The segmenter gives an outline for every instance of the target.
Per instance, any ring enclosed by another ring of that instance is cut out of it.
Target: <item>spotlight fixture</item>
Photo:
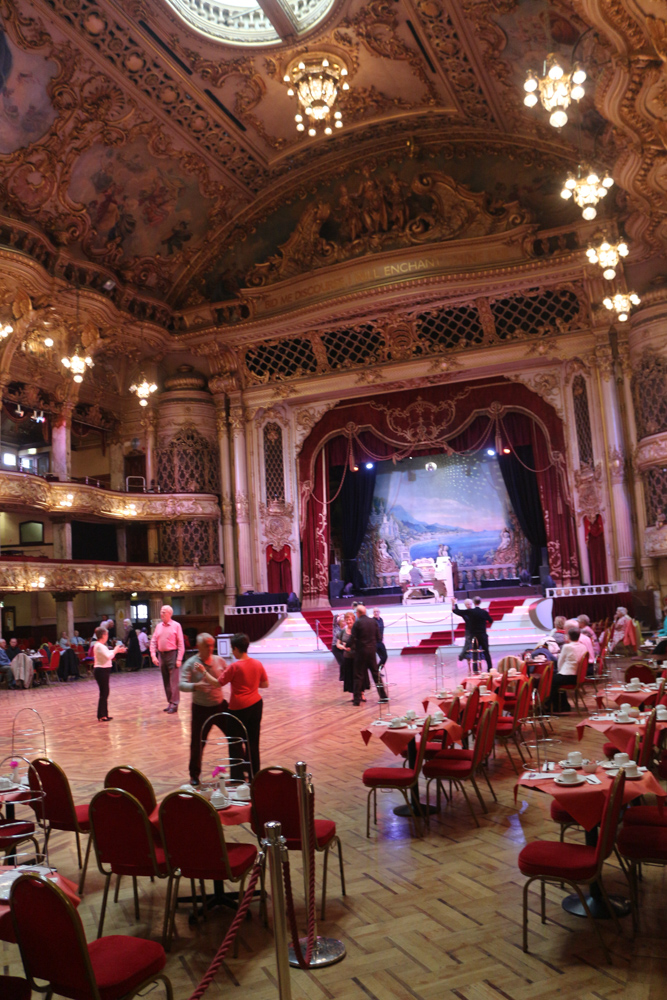
[[[503,449],[503,454],[508,455],[511,453],[511,449],[507,447],[506,447],[504,448]]]
[[[529,108],[536,106],[539,100],[546,111],[550,112],[550,124],[556,128],[561,128],[569,121],[566,111],[572,101],[580,101],[586,94],[582,85],[586,79],[586,72],[579,63],[575,63],[571,71],[566,73],[555,54],[550,53],[544,63],[542,76],[530,69],[524,85],[525,94],[524,103]]]
[[[22,418],[25,414],[19,402],[16,407],[15,414],[15,416]]]
[[[582,215],[585,220],[589,221],[595,218],[597,214],[597,206],[601,199],[606,196],[608,190],[614,183],[610,175],[606,171],[602,181],[593,168],[583,165],[578,165],[576,177],[571,171],[568,175],[561,192],[561,197],[566,200],[573,198],[576,204],[582,208]]]
[[[354,464],[352,468],[353,473],[354,472],[358,472],[359,470],[359,466],[356,464]]]
[[[604,306],[610,311],[615,312],[619,322],[627,322],[632,306],[638,305],[642,299],[635,293],[618,293],[613,296],[605,298],[603,301]]]
[[[45,423],[45,416],[43,410],[34,410],[33,414],[30,419],[37,423]]]
[[[603,271],[603,277],[609,281],[616,277],[616,268],[619,263],[621,257],[626,257],[629,252],[627,244],[623,241],[612,245],[605,237],[598,247],[589,247],[586,252],[588,259],[591,264],[599,264]]]
[[[287,95],[297,99],[297,112],[295,116],[296,129],[300,132],[307,131],[309,136],[314,137],[321,128],[326,135],[331,135],[334,128],[343,128],[342,114],[339,110],[333,111],[340,91],[350,90],[347,81],[348,70],[341,58],[330,53],[312,53],[297,57],[288,64],[282,81],[288,85]]]
[[[430,461],[425,464],[425,471],[429,472],[433,472],[437,471],[437,466],[435,462],[431,461]]]
[[[6,323],[0,323],[0,339],[4,339],[13,333],[13,325]]]
[[[495,457],[496,453],[495,449],[491,448],[487,448],[486,454],[490,457]]]
[[[144,407],[148,405],[148,397],[157,390],[157,385],[154,383],[149,383],[143,373],[141,373],[139,383],[132,384],[129,388],[129,391],[136,394],[139,399],[140,406]]]
[[[365,468],[368,470],[372,470],[374,467],[374,463],[372,462],[366,462],[365,464]]]

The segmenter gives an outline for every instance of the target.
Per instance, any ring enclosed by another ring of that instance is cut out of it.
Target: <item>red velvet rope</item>
[[[200,1000],[210,985],[224,960],[228,951],[236,936],[239,927],[246,913],[254,894],[256,885],[259,878],[263,861],[263,855],[256,862],[248,885],[235,917],[216,955],[198,986],[188,1000]]]
[[[314,818],[314,794],[309,793],[309,815],[308,819],[310,832],[309,887],[309,906],[306,955],[304,956],[300,945],[298,929],[291,883],[291,875],[288,856],[283,862],[283,875],[285,888],[286,906],[294,952],[299,966],[303,970],[309,970],[315,942],[315,841]]]

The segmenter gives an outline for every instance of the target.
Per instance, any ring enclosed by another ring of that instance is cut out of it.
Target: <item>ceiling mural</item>
[[[0,154],[10,154],[23,147],[29,146],[44,136],[55,120],[56,114],[49,92],[49,85],[57,70],[56,64],[45,55],[32,51],[26,52],[12,42],[0,18]]]

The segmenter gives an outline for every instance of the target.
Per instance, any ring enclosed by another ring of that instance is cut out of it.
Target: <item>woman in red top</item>
[[[270,687],[264,666],[259,661],[248,656],[249,637],[245,634],[237,633],[232,637],[231,646],[236,662],[230,665],[222,674],[219,680],[220,686],[231,684],[231,693],[229,699],[229,712],[243,723],[248,735],[248,749],[253,775],[257,774],[260,768],[259,742],[263,703],[259,690]],[[234,773],[230,777],[238,777]]]

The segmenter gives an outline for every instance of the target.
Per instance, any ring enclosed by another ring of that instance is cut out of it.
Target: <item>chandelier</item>
[[[606,196],[608,190],[614,183],[610,175],[606,173],[601,181],[596,172],[589,167],[580,165],[577,170],[576,177],[571,171],[568,175],[561,192],[561,197],[566,200],[572,197],[577,205],[582,208],[582,215],[585,220],[589,221],[595,218],[597,214],[596,207],[602,198]]]
[[[143,373],[141,373],[139,383],[134,383],[129,387],[129,391],[136,394],[139,399],[140,406],[144,407],[148,405],[148,397],[157,390],[157,385],[154,383],[149,383]]]
[[[9,335],[13,333],[13,329],[12,325],[0,323],[0,339],[6,339]]]
[[[342,113],[334,108],[340,90],[346,91],[350,88],[345,78],[349,73],[341,58],[330,54],[314,53],[298,57],[289,64],[283,78],[288,87],[288,96],[297,98],[296,129],[300,132],[307,130],[309,136],[313,137],[321,127],[326,135],[331,135],[334,128],[343,128]]]
[[[582,85],[586,78],[586,72],[579,63],[575,63],[570,73],[566,73],[555,55],[551,53],[546,58],[542,76],[530,69],[524,85],[525,94],[524,103],[529,109],[538,103],[538,97],[546,111],[550,112],[550,124],[556,128],[561,128],[569,121],[566,111],[573,100],[579,102],[586,94]]]
[[[603,300],[603,304],[607,309],[616,313],[619,322],[627,322],[631,308],[639,304],[641,300],[639,296],[634,293],[625,294],[623,293],[617,293],[612,297],[608,297]]]
[[[79,353],[79,347],[78,344],[73,355],[61,358],[62,363],[67,369],[71,371],[74,381],[80,384],[83,380],[83,376],[87,368],[93,367],[94,363],[91,357],[87,355],[83,355]]]
[[[589,247],[586,252],[588,259],[591,264],[599,264],[603,271],[603,277],[608,280],[612,280],[616,275],[616,268],[619,263],[621,257],[626,257],[629,252],[626,242],[620,242],[616,244],[611,244],[605,238],[602,243],[597,247]]]

